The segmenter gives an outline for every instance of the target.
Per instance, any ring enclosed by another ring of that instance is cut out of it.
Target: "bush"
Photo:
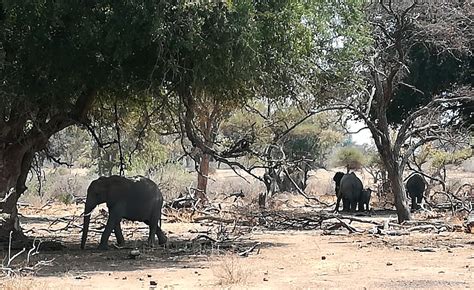
[[[342,166],[346,167],[347,171],[360,169],[366,162],[366,159],[361,149],[354,147],[343,147],[336,153],[334,163],[335,166]]]
[[[242,261],[240,257],[235,254],[230,253],[220,257],[218,263],[213,270],[214,274],[218,279],[218,285],[233,285],[237,284],[242,285],[246,283],[250,275],[250,271],[247,265]]]
[[[28,189],[22,197],[21,200],[35,205],[40,205],[45,203],[50,200],[56,200],[68,204],[72,203],[74,201],[74,197],[79,196],[84,196],[91,181],[96,176],[89,176],[86,171],[79,169],[69,169],[61,168],[54,170],[45,170],[45,176],[42,180],[40,185],[36,176],[31,176],[31,178],[27,184]],[[39,189],[41,185],[41,191]]]
[[[158,184],[163,194],[165,201],[172,200],[179,196],[180,193],[185,192],[187,188],[193,185],[193,183],[196,179],[194,174],[188,172],[179,164],[168,163],[160,168],[151,178],[153,180]]]

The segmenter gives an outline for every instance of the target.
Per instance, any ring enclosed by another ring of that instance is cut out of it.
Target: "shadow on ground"
[[[287,245],[282,243],[259,242],[258,240],[252,240],[242,237],[237,241],[231,241],[217,242],[204,238],[189,240],[180,238],[170,239],[167,245],[162,247],[149,248],[144,240],[131,240],[122,248],[111,246],[105,251],[95,249],[95,242],[82,251],[78,242],[61,242],[63,249],[51,251],[40,250],[38,255],[30,257],[30,266],[40,261],[51,261],[49,266],[43,267],[34,273],[39,277],[57,276],[63,274],[75,275],[79,278],[83,275],[98,272],[132,271],[164,268],[168,269],[179,268],[191,268],[202,267],[203,262],[211,261],[226,253],[234,253],[243,257],[254,254],[261,249]],[[20,262],[12,268],[25,267],[24,261],[26,261],[28,250],[15,260]],[[136,257],[131,255],[131,250],[138,250],[140,254]],[[8,256],[8,251],[1,251],[0,255],[4,257]]]

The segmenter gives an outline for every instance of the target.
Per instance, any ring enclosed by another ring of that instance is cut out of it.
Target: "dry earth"
[[[271,231],[261,227],[227,225],[224,233],[238,237],[229,249],[214,248],[210,243],[192,243],[193,239],[204,233],[210,236],[223,230],[221,224],[204,221],[199,223],[173,222],[169,215],[163,226],[169,237],[169,245],[165,248],[148,249],[143,246],[147,233],[146,227],[138,223],[124,223],[124,232],[128,248],[99,251],[95,249],[101,232],[91,232],[86,250],[79,250],[82,205],[66,205],[52,204],[42,208],[24,206],[20,208],[23,224],[31,236],[59,240],[67,248],[55,251],[42,251],[32,258],[32,263],[53,260],[49,266],[44,266],[34,274],[13,278],[1,278],[0,285],[1,289],[198,289],[203,288],[264,289],[474,289],[474,235],[461,232],[443,231],[436,233],[413,232],[408,235],[378,235],[365,232],[361,234],[350,234],[344,229],[334,231],[306,230]],[[303,207],[304,203],[299,196],[283,195],[285,210],[313,210]],[[359,217],[366,220],[381,221],[396,218],[394,212],[376,211],[372,216]],[[140,248],[141,254],[136,260],[129,256],[131,248]],[[237,254],[256,245],[255,249],[246,257]],[[17,267],[24,265],[26,255],[16,258]],[[353,227],[366,228],[372,226],[354,222]],[[415,219],[434,218],[419,213]],[[100,211],[95,210],[96,220],[100,220]],[[446,221],[450,217],[435,217]],[[65,229],[67,222],[72,220],[69,227]],[[110,242],[115,241],[112,236]],[[5,251],[0,254],[7,255]]]

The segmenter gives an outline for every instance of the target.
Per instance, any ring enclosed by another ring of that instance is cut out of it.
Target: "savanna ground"
[[[331,289],[384,288],[469,289],[474,287],[474,235],[463,232],[463,218],[449,213],[422,211],[414,214],[415,222],[402,226],[395,225],[396,215],[394,211],[380,208],[377,198],[373,198],[371,215],[357,215],[355,221],[332,215],[333,206],[325,206],[291,194],[281,194],[269,200],[269,209],[263,214],[258,214],[255,193],[235,200],[224,194],[210,196],[214,207],[203,211],[181,210],[168,210],[162,225],[169,238],[168,246],[151,249],[144,246],[148,230],[144,224],[124,222],[123,229],[127,247],[120,249],[112,247],[107,251],[95,250],[107,213],[96,209],[93,215],[87,247],[84,251],[79,248],[81,231],[83,204],[65,205],[57,202],[39,206],[21,205],[22,224],[28,234],[44,241],[51,240],[59,241],[64,247],[53,251],[40,250],[36,255],[31,255],[26,266],[27,253],[17,257],[9,267],[17,272],[23,267],[22,275],[16,274],[14,278],[5,277],[0,282],[3,289],[181,289],[214,288]],[[228,170],[219,170],[214,176],[209,188],[219,188],[224,192],[231,193],[242,187],[243,192],[259,192],[261,184],[247,183]],[[313,174],[308,192],[324,202],[334,203],[332,178],[333,173],[320,170]],[[457,178],[472,182],[472,173],[457,172]],[[133,259],[129,252],[137,247],[141,254]],[[108,243],[116,242],[113,235]],[[3,251],[2,256],[8,256],[8,251]]]

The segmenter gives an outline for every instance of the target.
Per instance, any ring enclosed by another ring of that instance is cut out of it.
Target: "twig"
[[[262,244],[263,243],[259,242],[257,243],[248,249],[242,252],[239,252],[238,255],[240,256],[247,257],[249,253],[251,253],[254,249]]]

